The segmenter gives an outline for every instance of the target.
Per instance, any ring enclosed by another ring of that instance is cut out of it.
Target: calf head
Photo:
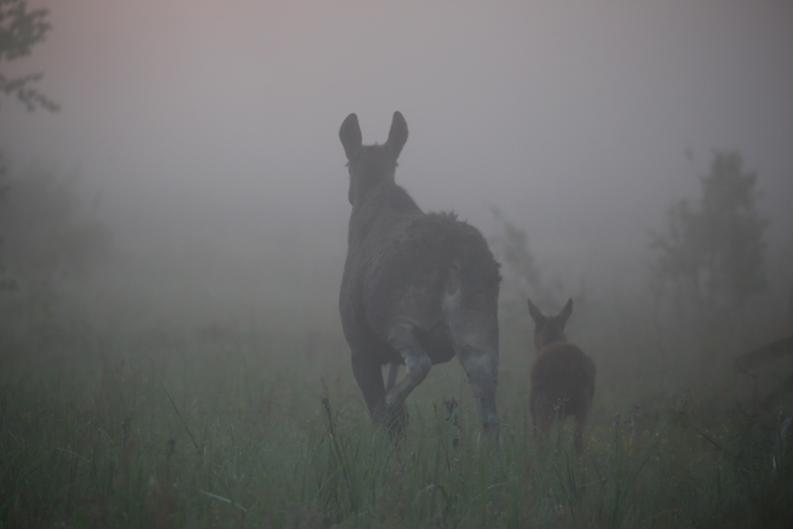
[[[572,312],[573,306],[572,299],[569,299],[561,311],[556,316],[547,316],[543,314],[529,298],[528,302],[529,312],[535,324],[534,341],[536,347],[538,351],[544,347],[552,343],[565,341],[564,328]]]

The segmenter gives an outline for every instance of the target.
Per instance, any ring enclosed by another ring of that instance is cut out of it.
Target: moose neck
[[[397,222],[405,217],[423,213],[405,189],[391,181],[381,183],[369,189],[353,206],[349,226],[348,240],[350,244],[363,239],[376,222]]]
[[[546,337],[537,339],[535,344],[538,351],[542,352],[546,348],[556,345],[566,343],[566,338],[564,334],[560,334],[550,337]]]

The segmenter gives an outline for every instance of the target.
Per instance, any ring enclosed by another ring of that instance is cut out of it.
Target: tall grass
[[[4,359],[0,382],[0,528],[204,527],[361,528],[484,528],[789,527],[793,512],[793,453],[783,454],[775,472],[772,467],[773,419],[694,397],[662,400],[651,411],[630,407],[631,397],[608,385],[601,386],[584,455],[575,456],[569,428],[558,428],[545,442],[537,442],[527,425],[525,391],[521,377],[505,375],[498,393],[504,421],[499,442],[481,438],[469,392],[458,365],[437,369],[410,400],[410,422],[405,437],[396,443],[372,427],[349,373],[344,348],[333,345],[326,355],[307,359],[298,339],[284,338],[269,345],[243,339],[209,345],[186,339],[159,345],[115,342],[70,355]]]

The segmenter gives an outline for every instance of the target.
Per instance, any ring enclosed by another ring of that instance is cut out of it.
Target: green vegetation
[[[788,453],[774,473],[773,418],[755,417],[728,403],[668,397],[653,409],[643,409],[608,377],[600,385],[587,451],[580,460],[573,455],[570,432],[559,431],[541,448],[527,432],[526,390],[518,361],[507,361],[499,394],[504,421],[500,447],[479,438],[474,410],[459,365],[437,368],[410,403],[411,422],[405,439],[398,446],[373,429],[346,367],[344,346],[331,340],[323,357],[304,350],[300,337],[241,333],[216,341],[201,333],[181,340],[166,332],[114,344],[74,333],[60,342],[83,350],[54,349],[46,355],[4,356],[0,381],[0,527],[613,527],[786,527],[793,514],[793,454]],[[277,348],[279,361],[266,353]]]
[[[693,209],[687,200],[680,200],[668,210],[666,232],[652,235],[652,246],[658,256],[654,268],[658,289],[672,289],[678,306],[692,309],[698,313],[707,313],[722,319],[730,314],[744,309],[750,298],[766,288],[764,233],[768,224],[756,211],[757,173],[746,172],[741,155],[737,152],[716,152],[711,162],[709,174],[701,178],[701,195],[698,206]]]
[[[31,54],[33,48],[43,42],[51,28],[48,18],[50,12],[46,9],[30,9],[25,0],[0,0],[0,65],[27,57]],[[17,77],[10,77],[0,72],[0,95],[16,98],[29,112],[41,108],[53,112],[59,110],[59,105],[44,94],[35,86],[44,75],[40,73],[29,74]]]

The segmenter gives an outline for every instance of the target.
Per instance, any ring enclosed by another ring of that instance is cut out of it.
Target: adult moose
[[[394,112],[387,142],[382,145],[363,145],[357,116],[351,113],[342,123],[339,134],[347,159],[350,179],[348,197],[352,207],[348,235],[348,250],[340,294],[340,312],[344,333],[351,350],[353,372],[374,422],[398,431],[405,424],[404,401],[421,382],[434,364],[446,362],[456,355],[464,368],[478,403],[483,429],[488,432],[497,432],[498,420],[495,397],[498,365],[498,336],[497,303],[500,282],[499,267],[479,230],[445,213],[423,213],[406,191],[395,183],[395,168],[408,134],[407,125],[401,112]],[[405,364],[407,373],[387,390],[383,381],[382,365]]]

